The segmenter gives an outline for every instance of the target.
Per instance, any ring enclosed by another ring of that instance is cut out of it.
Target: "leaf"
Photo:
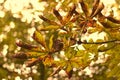
[[[105,43],[107,44],[100,45],[98,48],[99,53],[100,52],[103,52],[111,49],[115,47],[116,46],[115,43]],[[107,45],[107,46],[106,47],[106,45]]]
[[[51,50],[53,46],[53,39],[54,35],[52,35],[49,40],[49,50]]]
[[[114,23],[109,20],[104,20],[104,21],[100,23],[106,28],[117,28],[118,27],[119,29],[120,24],[118,24]]]
[[[109,77],[118,76],[120,73],[120,67],[119,66],[115,66],[108,74],[107,76]]]
[[[99,4],[99,5],[95,11],[91,16],[92,19],[94,17],[98,14],[102,12],[100,11],[102,11],[104,7],[103,3]]]
[[[20,52],[15,54],[14,53],[13,58],[23,59],[27,59],[27,57],[28,59],[27,54],[24,53],[26,52]]]
[[[54,30],[60,29],[60,26],[54,25],[50,25],[45,27],[40,28],[40,31],[43,31]]]
[[[59,13],[56,9],[53,9],[53,12],[57,18],[60,22],[62,24],[64,24],[64,22],[61,15]]]
[[[41,33],[37,31],[35,31],[33,35],[33,39],[43,46],[45,48],[46,48],[46,44],[45,39]]]
[[[26,66],[29,67],[34,66],[37,62],[41,61],[41,60],[33,58],[32,59],[26,62]]]
[[[98,45],[96,44],[83,44],[83,46],[87,52],[92,53],[97,53],[98,51]]]
[[[77,52],[73,49],[75,48],[68,48],[67,50],[66,48],[65,55],[68,59],[70,59],[75,56],[73,55]]]
[[[80,2],[82,9],[85,14],[85,15],[87,18],[89,14],[88,5],[82,0]]]
[[[34,51],[41,52],[46,52],[41,48],[40,47],[40,46],[33,45],[26,43],[25,43],[21,41],[17,42],[16,41],[16,45],[23,48]]]
[[[52,25],[59,25],[59,26],[61,25],[57,23],[46,18],[41,15],[42,16],[39,16],[42,20]]]
[[[26,52],[25,55],[26,53],[27,57],[32,58],[37,58],[41,56],[46,54],[47,53],[43,53],[33,52]]]
[[[63,45],[64,46],[62,41],[60,40],[55,40],[53,44],[54,53],[55,52],[57,52],[63,49]]]
[[[91,15],[92,16],[99,5],[100,0],[94,0],[93,7]]]
[[[71,78],[73,73],[73,69],[70,63],[67,63],[66,69],[65,70],[67,74],[69,79]]]
[[[120,20],[117,20],[113,18],[110,16],[109,16],[105,18],[107,18],[107,19],[114,23],[120,24]]]
[[[71,18],[74,12],[75,12],[76,6],[74,5],[70,11],[68,13],[64,20],[66,22],[68,22]]]
[[[46,55],[48,56],[45,56],[43,60],[42,60],[44,65],[47,66],[51,67],[53,65],[54,61],[53,57],[50,55]]]

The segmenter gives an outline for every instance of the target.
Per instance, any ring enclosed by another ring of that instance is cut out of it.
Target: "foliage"
[[[104,5],[99,1],[101,0],[94,0],[92,8],[88,5],[87,0],[86,1],[80,0],[70,0],[60,1],[60,5],[63,5],[58,8],[56,7],[58,3],[54,1],[49,0],[48,2],[49,4],[46,9],[45,11],[44,9],[43,15],[38,16],[43,20],[42,24],[36,23],[35,28],[36,29],[34,32],[32,37],[35,42],[25,41],[25,38],[16,42],[16,45],[22,48],[20,52],[15,53],[12,57],[17,58],[21,60],[25,60],[27,65],[27,67],[31,67],[35,65],[39,65],[40,78],[41,80],[45,80],[50,76],[54,76],[59,73],[63,69],[66,73],[68,78],[74,79],[74,75],[78,77],[78,79],[85,80],[89,80],[93,79],[98,80],[114,80],[112,79],[119,80],[120,78],[120,74],[119,76],[120,71],[119,68],[120,68],[119,64],[120,42],[120,21],[116,19],[113,18],[113,15],[105,16],[102,12],[103,8],[104,10]],[[86,71],[84,70],[88,68],[94,72],[88,75]],[[23,26],[26,25],[25,23],[18,23],[19,26]],[[100,38],[102,37],[98,37],[102,32],[106,36],[102,35],[103,39]],[[98,35],[96,36],[99,38],[93,37],[89,37],[94,34]],[[22,34],[20,34],[20,37],[16,36],[20,39]],[[29,23],[29,25],[27,24],[27,26],[31,26]],[[19,30],[14,30],[17,31],[21,31]],[[24,35],[27,32],[25,31]],[[14,20],[17,22],[19,21]],[[55,70],[51,70],[54,69],[55,67]],[[81,73],[81,75],[78,74]],[[65,6],[68,5],[67,7]],[[66,15],[63,14],[65,13]]]

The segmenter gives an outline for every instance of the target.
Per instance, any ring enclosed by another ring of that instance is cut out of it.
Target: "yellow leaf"
[[[45,39],[41,33],[37,31],[35,31],[33,35],[33,39],[35,40],[45,48],[46,48],[46,44]]]

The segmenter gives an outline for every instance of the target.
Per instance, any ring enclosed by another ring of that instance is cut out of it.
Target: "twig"
[[[114,42],[115,43],[120,43],[120,41],[118,40],[108,40],[110,41],[98,42],[85,42],[79,41],[76,43],[81,44],[101,44],[110,43]]]

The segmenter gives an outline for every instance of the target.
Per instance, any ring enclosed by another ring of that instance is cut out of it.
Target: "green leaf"
[[[32,58],[37,58],[46,54],[47,53],[43,53],[33,52],[26,52],[25,55],[26,53],[27,57]]]
[[[73,57],[76,51],[75,52],[74,48],[68,48],[65,53],[65,56],[69,59]]]
[[[43,46],[45,48],[46,48],[46,44],[45,39],[41,33],[37,31],[35,31],[33,35],[33,39]]]
[[[98,47],[98,51],[102,52],[105,51],[109,50],[115,47],[115,44],[113,43],[108,43],[101,45]]]
[[[110,77],[115,76],[119,76],[120,72],[120,66],[115,66],[108,74],[107,76]]]
[[[53,46],[53,39],[54,35],[53,34],[50,38],[49,43],[49,50],[51,50]]]

